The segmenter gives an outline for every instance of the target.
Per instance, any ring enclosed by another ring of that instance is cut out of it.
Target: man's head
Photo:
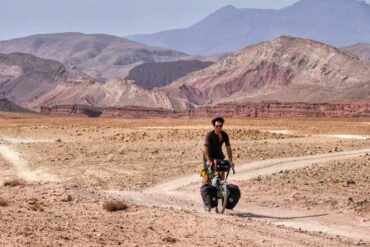
[[[212,118],[212,123],[214,127],[216,133],[220,133],[222,130],[223,125],[225,121],[224,120],[222,117],[217,117],[213,119]]]

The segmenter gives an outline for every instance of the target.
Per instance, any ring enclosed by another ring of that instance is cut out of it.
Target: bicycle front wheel
[[[221,185],[219,189],[220,189],[219,201],[218,205],[216,209],[216,212],[222,214],[224,213],[226,208],[227,202],[229,195],[228,188],[227,190],[227,185],[226,183]]]

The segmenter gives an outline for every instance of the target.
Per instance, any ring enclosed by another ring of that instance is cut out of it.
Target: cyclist
[[[205,139],[203,161],[205,171],[205,175],[203,178],[203,184],[209,184],[210,180],[209,175],[210,168],[213,160],[218,159],[222,160],[226,158],[222,151],[222,146],[224,142],[226,146],[227,155],[229,159],[232,168],[234,168],[231,145],[228,134],[222,130],[225,120],[221,117],[217,117],[211,120],[214,130],[208,132]],[[222,174],[222,179],[224,179],[224,174]]]

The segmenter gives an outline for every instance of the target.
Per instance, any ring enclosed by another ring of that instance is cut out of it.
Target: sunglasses
[[[216,128],[222,128],[224,126],[222,125],[215,125]]]

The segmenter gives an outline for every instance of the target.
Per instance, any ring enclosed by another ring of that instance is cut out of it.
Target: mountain
[[[151,47],[129,40],[109,35],[97,34],[67,33],[58,33],[54,34],[42,34],[0,42],[0,53],[8,53],[19,52],[32,54],[41,58],[57,60],[65,66],[67,70],[76,70],[84,73],[95,79],[103,81],[118,78],[125,78],[128,74],[129,70],[140,64],[150,62],[154,62],[175,61],[186,56],[184,53],[167,49],[155,47]]]
[[[352,54],[357,56],[362,59],[366,60],[370,60],[370,44],[362,43],[358,43],[360,44],[356,44],[349,46],[343,47],[342,49]]]
[[[182,60],[178,61],[171,62],[153,63],[145,63],[137,66],[131,70],[126,78],[128,80],[133,80],[143,87],[147,89],[151,89],[157,87],[165,86],[169,84],[177,79],[182,77],[191,72],[206,68],[207,67],[214,63],[212,62],[203,61],[195,60]]]
[[[231,103],[256,102],[271,100],[276,100],[284,102],[314,102],[337,101],[349,101],[370,100],[370,62],[361,60],[336,48],[315,41],[287,36],[282,36],[275,40],[251,46],[223,59],[207,68],[187,75],[164,88],[155,89],[167,93],[176,109],[183,109],[229,102]]]
[[[32,55],[19,53],[13,53],[11,54],[0,54],[0,95],[4,96],[12,102],[24,106],[28,104],[29,102],[51,90],[57,86],[59,82],[65,81],[68,77],[73,78],[71,77],[79,78],[79,76],[73,73],[67,72],[64,66],[59,62],[51,60],[42,59]]]
[[[363,1],[353,0],[302,0],[290,6],[279,10],[245,9],[239,9],[229,5],[218,10],[197,23],[187,28],[174,30],[165,31],[153,34],[128,36],[128,38],[145,44],[165,47],[182,51],[191,54],[206,54],[235,51],[240,49],[248,45],[254,44],[274,39],[282,35],[296,36],[316,40],[339,47],[361,42],[370,42],[370,5]]]
[[[84,74],[73,71],[68,71],[60,62],[39,58],[30,54],[14,53],[9,54],[0,54],[0,94],[1,98],[7,98],[10,102],[35,111],[39,111],[41,106],[51,106],[55,104],[82,104],[92,106],[103,107],[114,106],[118,107],[129,106],[138,106],[162,108],[169,109],[173,108],[168,97],[162,93],[158,92],[151,92],[137,85],[133,82],[118,80],[112,80],[106,83],[102,83],[94,80]]]

